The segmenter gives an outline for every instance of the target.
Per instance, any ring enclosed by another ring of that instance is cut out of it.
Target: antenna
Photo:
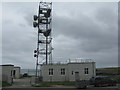
[[[39,56],[44,56],[46,59],[46,64],[52,64],[52,49],[53,51],[52,46],[52,42],[51,44],[52,40],[52,33],[51,35],[52,29],[52,23],[51,25],[52,19],[51,13],[52,9],[52,3],[50,2],[42,2],[42,0],[39,4],[38,15],[34,15],[33,20],[34,18],[33,27],[37,28],[36,27],[38,28],[38,33],[37,38],[38,36],[37,44],[37,48],[38,49],[34,50],[34,58],[35,56],[37,60],[36,63],[36,77],[37,75],[38,67],[39,63],[37,63],[41,61],[44,59],[42,59],[39,61]]]

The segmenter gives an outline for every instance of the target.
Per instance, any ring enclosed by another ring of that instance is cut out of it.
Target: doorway
[[[16,71],[14,69],[13,72],[13,77],[15,78]]]
[[[75,81],[79,81],[80,79],[79,72],[75,72]]]

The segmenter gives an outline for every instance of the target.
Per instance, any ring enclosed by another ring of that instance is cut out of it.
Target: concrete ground
[[[30,82],[30,78],[24,78],[20,79],[14,79],[13,82],[12,86],[4,87],[7,88],[30,88],[31,87]]]

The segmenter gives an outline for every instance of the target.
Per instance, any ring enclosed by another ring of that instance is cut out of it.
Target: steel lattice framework
[[[36,63],[36,77],[38,74],[38,67],[39,63],[43,60],[47,60],[45,62],[45,64],[52,64],[52,49],[53,51],[52,44],[52,32],[51,34],[52,28],[52,14],[51,16],[52,12],[51,14],[52,8],[52,3],[50,2],[40,2],[39,4],[38,15],[34,15],[34,21],[36,22],[33,22],[33,27],[38,28],[38,37],[37,44],[37,48],[38,49],[34,50],[34,58],[35,56],[37,60]]]

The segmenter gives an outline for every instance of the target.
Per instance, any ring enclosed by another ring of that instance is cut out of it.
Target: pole
[[[47,41],[48,37],[46,37],[46,66],[48,62],[47,60],[48,58],[47,52],[48,54],[48,48]]]
[[[46,36],[46,66],[48,63],[48,45],[47,40],[48,42],[48,36]],[[48,29],[48,25],[47,23],[46,26],[46,31]],[[46,20],[47,22],[48,23],[48,19]]]
[[[36,67],[36,76],[37,78],[37,73],[38,69],[37,71],[38,67],[38,54],[37,56]],[[37,49],[38,51],[38,48]]]
[[[39,57],[38,59],[39,51],[39,25],[40,13],[39,14],[40,8],[40,3],[39,3],[38,16],[38,36],[37,49],[37,55],[36,68],[36,76],[37,78],[38,66],[38,61]]]

